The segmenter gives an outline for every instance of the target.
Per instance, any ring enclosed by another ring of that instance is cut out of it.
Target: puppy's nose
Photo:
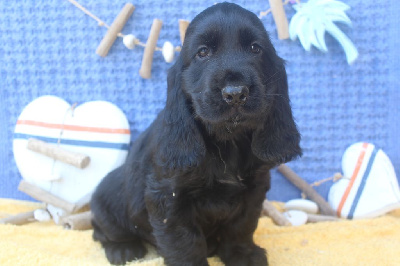
[[[249,92],[249,91],[248,87],[244,86],[228,86],[222,89],[222,96],[225,102],[226,102],[230,105],[242,105],[246,102]]]

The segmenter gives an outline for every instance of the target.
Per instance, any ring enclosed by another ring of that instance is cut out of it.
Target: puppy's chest
[[[248,158],[245,150],[241,149],[235,145],[224,145],[218,146],[214,145],[209,151],[207,158],[204,162],[204,165],[196,172],[198,183],[192,187],[191,195],[199,215],[206,222],[214,223],[218,221],[225,220],[237,213],[243,205],[246,196],[252,185],[252,169],[249,168]]]
[[[208,155],[204,161],[202,168],[205,182],[212,187],[216,184],[220,185],[224,184],[232,186],[243,186],[243,175],[245,175],[247,171],[250,154],[248,154],[248,150],[233,143],[218,144],[214,143],[210,144],[208,150]]]

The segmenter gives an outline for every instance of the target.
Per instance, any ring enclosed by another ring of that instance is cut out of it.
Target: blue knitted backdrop
[[[110,101],[120,107],[129,119],[133,140],[148,126],[163,107],[166,97],[166,72],[171,65],[164,62],[161,53],[155,53],[151,80],[143,80],[138,74],[144,49],[139,47],[132,51],[125,48],[120,38],[115,42],[107,57],[102,58],[94,53],[106,31],[105,27],[98,27],[96,22],[65,0],[20,0],[16,1],[0,1],[0,197],[26,199],[31,199],[16,189],[21,178],[13,157],[12,147],[13,131],[19,114],[28,103],[40,96],[49,94],[59,96],[71,103],[98,100]],[[271,14],[262,19],[280,56],[287,60],[287,68],[293,111],[302,135],[303,158],[288,164],[309,183],[327,177],[341,171],[341,157],[345,149],[354,142],[365,141],[371,142],[382,148],[390,156],[399,177],[400,159],[398,134],[400,130],[398,121],[400,95],[399,91],[400,3],[394,0],[380,2],[369,0],[353,0],[345,2],[353,8],[347,12],[353,23],[353,27],[340,26],[358,48],[360,56],[352,66],[348,66],[342,49],[332,37],[325,36],[329,52],[325,54],[313,48],[310,52],[305,52],[298,41],[278,40],[275,25]],[[198,13],[215,2],[215,0],[192,1],[172,0],[137,0],[132,3],[137,7],[122,32],[126,34],[132,33],[145,43],[154,17],[164,21],[158,45],[162,46],[165,40],[179,46],[178,19],[190,20]],[[79,0],[81,4],[110,25],[127,0]],[[275,200],[286,200],[300,196],[300,192],[273,170],[272,189],[267,196]],[[234,1],[257,14],[269,8],[268,0]],[[326,198],[331,183],[327,183],[316,189]],[[289,20],[295,11],[289,4],[285,9]]]

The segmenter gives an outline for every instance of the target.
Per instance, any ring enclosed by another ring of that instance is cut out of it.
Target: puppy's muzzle
[[[248,87],[244,86],[226,86],[226,87],[222,89],[222,96],[224,101],[230,105],[237,106],[239,105],[243,105],[246,101],[248,97],[249,91]]]

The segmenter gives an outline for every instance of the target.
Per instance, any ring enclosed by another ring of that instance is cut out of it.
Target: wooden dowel
[[[34,211],[30,211],[30,212],[21,213],[0,219],[0,224],[8,224],[21,225],[35,221],[36,221],[34,218]]]
[[[55,145],[49,144],[43,141],[33,138],[28,139],[27,147],[28,149],[42,154],[55,159],[82,169],[88,166],[90,162],[90,157],[84,154],[67,151]]]
[[[263,205],[263,210],[262,212],[263,214],[268,216],[273,220],[275,224],[282,226],[290,226],[291,224],[288,219],[273,206],[268,200],[264,200]]]
[[[153,56],[157,43],[158,38],[161,30],[162,25],[162,21],[158,19],[154,19],[146,45],[143,56],[141,67],[139,71],[140,76],[145,79],[149,79],[151,76],[151,68],[152,66]]]
[[[92,219],[92,215],[90,211],[85,212],[72,215],[62,218],[62,222],[63,226],[65,229],[78,230],[87,230],[92,228],[91,219]]]
[[[324,215],[312,214],[307,213],[307,222],[309,223],[313,223],[329,221],[340,221],[342,220],[336,217]]]
[[[133,4],[129,3],[127,3],[120,12],[110,27],[97,48],[96,53],[101,56],[104,57],[107,55],[111,47],[117,38],[119,34],[125,25],[127,21],[132,14],[135,8]]]
[[[279,39],[288,39],[289,37],[289,30],[288,21],[284,9],[282,0],[269,0],[271,11],[277,28],[278,36]]]
[[[186,31],[188,27],[190,22],[186,20],[181,20],[183,19],[179,20],[179,28],[181,44],[183,45],[185,37]]]
[[[321,213],[325,215],[332,216],[336,217],[336,213],[326,201],[306,182],[300,177],[291,169],[286,165],[285,164],[281,164],[278,168],[278,169],[290,182],[301,190],[308,198],[316,203],[319,207]]]
[[[75,204],[70,203],[44,190],[39,187],[29,183],[27,181],[23,180],[22,180],[18,186],[18,190],[25,193],[35,199],[42,202],[47,203],[71,213],[73,212],[75,208]]]

